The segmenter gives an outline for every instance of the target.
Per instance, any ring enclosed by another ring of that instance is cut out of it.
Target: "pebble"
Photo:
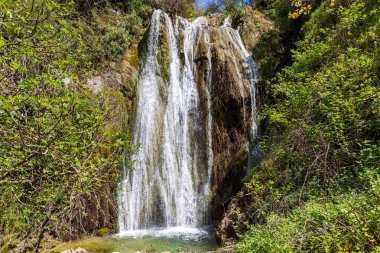
[[[87,253],[87,250],[82,248],[76,248],[78,249],[73,250],[75,249],[70,249],[62,251],[61,253]]]

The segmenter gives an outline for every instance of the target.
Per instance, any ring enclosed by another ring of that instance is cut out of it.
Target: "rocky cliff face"
[[[251,7],[246,7],[243,11],[242,16],[234,20],[233,24],[237,27],[242,37],[243,42],[252,56],[256,63],[260,73],[260,77],[257,83],[257,94],[256,99],[259,114],[264,104],[269,103],[270,97],[268,91],[275,73],[284,63],[286,59],[286,51],[280,31],[276,24],[263,13]],[[244,189],[241,182],[242,178],[242,174],[236,174],[245,163],[245,153],[241,151],[236,153],[231,157],[233,162],[225,167],[228,173],[231,173],[237,177],[235,181],[228,182],[235,185],[234,190],[239,188],[237,191],[229,192],[229,198],[223,203],[223,215],[216,231],[216,237],[219,242],[224,242],[230,239],[238,239],[239,235],[247,229],[246,225],[249,220],[249,215],[247,207],[244,201],[244,194],[236,192]],[[259,127],[259,132],[264,131]]]
[[[207,119],[207,86],[209,75],[211,70],[211,78],[212,138],[213,167],[211,187],[212,191],[212,199],[211,203],[213,223],[220,220],[230,197],[237,193],[242,187],[241,180],[248,170],[248,148],[249,144],[252,112],[251,107],[251,81],[247,75],[248,70],[247,59],[242,55],[235,33],[231,33],[228,23],[224,24],[226,16],[218,14],[207,18],[201,26],[197,39],[193,47],[193,59],[195,80],[200,98],[199,104],[201,109],[197,113],[201,123],[200,129],[206,129]],[[166,29],[160,29],[157,59],[159,67],[156,72],[156,77],[159,83],[161,96],[164,101],[170,81],[170,52],[168,44],[169,36]],[[252,32],[255,43],[250,43],[250,49],[256,48],[260,41],[263,31],[268,32],[275,28],[273,23],[261,15],[254,27],[249,26],[249,33]],[[184,43],[183,20],[173,20],[180,52],[180,59],[181,69],[185,64],[184,47],[180,46]],[[147,49],[147,36],[145,36],[139,47],[140,54],[144,62],[144,53]],[[207,134],[200,131],[196,138],[206,138]],[[207,142],[201,139],[200,143],[204,143],[202,150],[207,150]],[[239,23],[244,29],[248,29],[247,23]],[[165,22],[161,22],[160,26],[165,27]],[[208,64],[211,56],[211,69]],[[204,158],[199,159],[206,159],[207,154],[203,154]],[[250,38],[245,38],[246,44]]]
[[[212,71],[211,107],[212,111],[212,137],[213,169],[211,185],[212,193],[212,223],[222,220],[217,231],[217,236],[220,240],[237,236],[237,230],[243,230],[243,223],[244,217],[235,215],[240,208],[237,200],[231,201],[232,197],[243,187],[242,180],[248,169],[248,150],[251,110],[250,82],[241,75],[246,67],[227,34],[221,27],[226,17],[220,14],[208,17],[207,31],[211,43]],[[145,35],[137,48],[128,51],[124,60],[118,63],[111,63],[107,70],[88,79],[86,84],[97,93],[101,87],[105,90],[109,90],[105,100],[115,105],[116,108],[110,128],[118,128],[131,129],[133,122],[133,116],[134,110],[135,92],[138,75],[137,69],[139,61],[144,61],[147,35]],[[270,83],[269,79],[274,76],[274,71],[281,63],[282,47],[278,30],[273,22],[260,12],[249,7],[244,10],[243,15],[240,19],[233,20],[232,24],[240,33],[245,46],[252,55],[257,64],[260,74],[260,78],[257,85],[258,93],[256,98],[259,106],[264,104],[266,97],[266,91]],[[194,55],[195,77],[200,95],[200,107],[203,108],[199,113],[200,122],[205,125],[207,120],[207,100],[206,95],[208,72],[208,42],[199,39],[194,47]],[[159,37],[158,64],[157,76],[162,94],[166,94],[170,77],[170,54],[166,29],[161,29]],[[100,223],[107,227],[114,221],[115,215],[112,205],[107,204],[111,219],[106,221],[98,214],[92,215],[104,220]],[[183,35],[178,31],[178,43],[182,44],[184,40]],[[184,67],[184,52],[180,49],[181,66]],[[176,29],[181,30],[180,23],[176,23]]]
[[[262,12],[249,6],[243,9],[243,14],[234,22],[242,37],[242,40],[255,61],[260,72],[260,79],[257,85],[258,92],[257,101],[257,105],[259,109],[269,102],[270,96],[268,93],[272,78],[274,77],[276,73],[285,63],[288,56],[287,52],[288,50],[285,45],[283,35],[273,20],[272,20]]]
[[[197,87],[194,111],[190,111],[190,128],[194,130],[191,134],[192,155],[197,162],[193,163],[201,169],[194,176],[194,184],[204,184],[205,180],[198,181],[197,177],[205,177],[209,168],[208,159],[212,160],[211,196],[212,218],[214,223],[223,215],[223,203],[241,188],[241,179],[247,171],[248,157],[248,146],[251,126],[252,110],[252,79],[247,72],[252,71],[242,50],[239,36],[235,30],[231,28],[225,16],[219,14],[206,18],[202,17],[192,21],[188,21],[181,18],[172,18],[173,28],[168,28],[168,20],[161,19],[158,39],[157,64],[155,71],[155,81],[159,88],[160,98],[159,102],[163,102],[162,108],[166,108],[167,96],[173,96],[180,95],[168,92],[172,84],[170,69],[173,62],[173,57],[179,57],[181,86],[185,86],[189,79],[185,76],[190,73]],[[146,34],[139,47],[142,63],[147,60],[146,52],[148,51],[148,37]],[[171,49],[172,45],[171,29],[174,29],[176,48],[178,48],[178,56],[173,56]],[[212,158],[208,149],[211,144]],[[185,44],[193,40],[191,45]],[[190,64],[192,70],[187,70]],[[211,113],[212,120],[208,121]],[[211,135],[211,142],[207,142]],[[211,128],[210,133],[206,131]],[[159,120],[164,118],[158,117]],[[190,63],[186,62],[190,59]]]
[[[223,212],[223,203],[241,188],[241,180],[247,171],[248,159],[248,146],[251,111],[250,85],[248,80],[240,74],[244,72],[244,66],[236,51],[228,38],[226,38],[227,34],[215,27],[210,27],[210,32],[213,43],[212,58],[213,58],[212,71],[212,90],[211,94],[212,100],[213,130],[213,145],[214,159],[212,189],[214,193],[212,203],[214,219],[219,219]],[[197,68],[202,69],[202,64],[200,61]]]

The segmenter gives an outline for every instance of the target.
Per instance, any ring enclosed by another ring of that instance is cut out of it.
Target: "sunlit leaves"
[[[284,68],[278,75],[272,90],[273,104],[268,105],[262,118],[269,122],[261,138],[265,152],[265,159],[253,170],[246,183],[246,203],[250,204],[252,219],[255,223],[237,248],[241,252],[376,252],[380,250],[378,242],[380,221],[377,214],[379,209],[380,141],[380,90],[379,81],[380,37],[375,35],[379,30],[379,2],[374,0],[359,0],[357,1],[322,1],[319,7],[310,14],[310,19],[302,27],[303,39],[297,43],[297,48],[293,53],[292,65]],[[303,5],[298,0],[296,8]],[[258,220],[257,213],[263,214]]]
[[[312,1],[306,0],[293,0],[291,3],[291,4],[294,9],[294,11],[288,14],[288,17],[292,19],[296,19],[300,17],[302,15],[309,15],[313,7],[312,6]]]
[[[76,19],[72,1],[68,3],[51,0],[0,1],[0,220],[2,232],[24,233],[23,236],[34,236],[41,228],[43,220],[54,214],[50,219],[59,223],[70,222],[79,217],[67,207],[84,208],[79,205],[81,196],[92,194],[102,186],[113,183],[118,174],[118,166],[123,152],[129,149],[129,138],[122,133],[114,132],[110,134],[104,130],[104,122],[108,112],[107,106],[102,106],[96,96],[81,86],[76,75],[86,63],[85,44],[82,39],[82,33],[87,27]],[[65,86],[63,78],[70,78],[70,84]]]

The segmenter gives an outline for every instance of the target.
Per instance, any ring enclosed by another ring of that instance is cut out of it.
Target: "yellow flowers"
[[[311,3],[307,0],[293,0],[291,4],[295,9],[294,11],[289,13],[288,16],[288,18],[293,19],[297,19],[302,15],[306,15],[310,14],[312,7]],[[331,0],[333,1],[335,0]]]

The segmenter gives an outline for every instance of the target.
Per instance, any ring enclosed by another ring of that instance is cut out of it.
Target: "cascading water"
[[[140,147],[132,158],[134,162],[132,168],[124,167],[123,179],[120,184],[119,203],[119,228],[121,233],[134,233],[157,228],[171,228],[175,233],[179,231],[189,232],[206,224],[211,196],[211,180],[213,168],[213,120],[212,111],[213,43],[207,18],[201,17],[191,22],[177,16],[174,27],[170,17],[160,10],[156,10],[153,14],[145,49],[145,56],[142,61],[138,91],[138,98],[133,140],[133,144]],[[255,115],[255,85],[257,73],[256,68],[241,40],[238,32],[228,26],[228,19],[220,29],[227,33],[228,43],[233,45],[246,66],[242,71],[238,66],[239,62],[235,61],[238,75],[250,78],[252,103],[252,115]],[[203,86],[198,82],[199,70],[196,65],[196,57],[201,43],[206,46],[205,56],[207,64],[203,74]],[[255,121],[252,120],[252,135],[256,137]],[[162,62],[166,56],[168,60],[166,66]],[[164,50],[170,55],[163,55],[160,50]],[[167,45],[161,49],[159,45]]]
[[[258,75],[258,70],[256,65],[253,59],[245,47],[238,31],[232,28],[231,29],[230,17],[227,17],[223,23],[222,27],[225,31],[232,42],[234,47],[240,54],[245,60],[242,64],[245,64],[246,71],[245,72],[248,77],[250,85],[251,110],[251,126],[250,137],[251,145],[250,150],[251,156],[250,154],[250,159],[257,160],[259,156],[259,146],[257,142],[258,140],[258,130],[256,120],[256,86]],[[250,161],[250,165],[255,162]]]

